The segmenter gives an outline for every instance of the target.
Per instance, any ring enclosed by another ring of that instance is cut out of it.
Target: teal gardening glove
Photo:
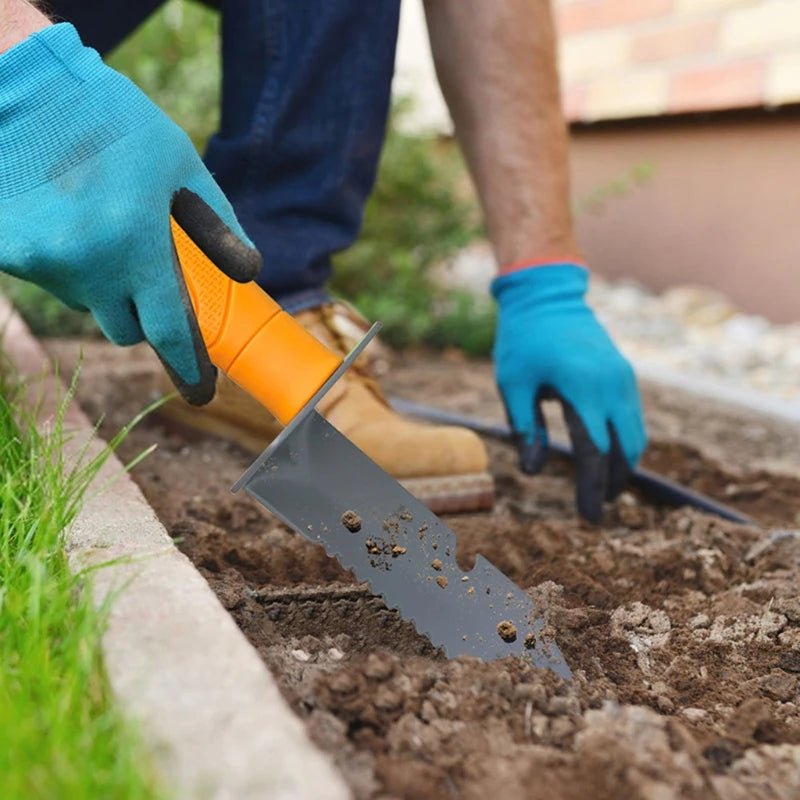
[[[91,311],[105,336],[121,346],[147,340],[155,349],[179,389],[189,402],[204,403],[213,397],[216,372],[207,355],[174,254],[169,222],[170,211],[185,230],[230,278],[243,282],[256,277],[261,261],[237,221],[230,205],[202,163],[187,136],[126,78],[104,65],[97,52],[83,46],[74,27],[63,22],[37,32],[0,56],[0,270],[40,285],[73,308]]]
[[[517,436],[522,470],[529,473],[539,472],[547,457],[548,437],[540,402],[552,398],[561,402],[570,434],[577,467],[577,507],[582,516],[595,523],[601,519],[603,500],[612,499],[621,491],[646,445],[646,436],[640,399],[633,370],[627,360],[622,356],[585,301],[589,275],[584,268],[568,263],[523,268],[494,279],[491,290],[500,307],[494,352],[497,380],[511,425]]]

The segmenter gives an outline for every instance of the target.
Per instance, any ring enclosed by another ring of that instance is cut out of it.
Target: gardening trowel
[[[435,515],[315,411],[318,402],[360,354],[377,331],[376,324],[344,360],[319,342],[254,283],[236,283],[219,270],[174,219],[170,218],[176,253],[211,362],[260,402],[286,427],[234,485],[234,491],[242,488],[298,533],[322,546],[427,637],[449,657],[468,655],[487,660],[516,655],[569,679],[571,673],[545,625],[544,609],[482,556],[478,556],[472,570],[466,573],[456,564],[457,537]]]

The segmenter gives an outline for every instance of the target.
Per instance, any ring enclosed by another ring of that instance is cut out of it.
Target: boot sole
[[[493,477],[487,472],[441,476],[424,476],[397,479],[401,485],[436,514],[455,514],[491,510],[495,501],[495,490]],[[259,455],[273,439],[251,432],[241,426],[204,412],[195,410],[176,403],[169,402],[157,410],[154,415],[167,427],[175,429],[184,437],[195,440],[200,436],[210,435],[234,443],[249,453]]]
[[[455,514],[491,510],[495,501],[495,493],[494,480],[488,472],[458,475],[399,479],[400,483],[413,495],[430,509],[434,514]]]

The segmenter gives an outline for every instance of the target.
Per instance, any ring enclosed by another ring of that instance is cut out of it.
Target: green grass
[[[99,459],[68,471],[63,462],[62,450],[64,435],[60,416],[45,435],[38,433],[31,416],[18,410],[20,387],[7,377],[6,365],[0,362],[0,797],[10,800],[96,800],[109,798],[147,800],[161,796],[142,756],[137,736],[112,704],[101,661],[100,642],[106,611],[93,609],[88,576],[74,576],[67,567],[62,531],[75,516],[87,485],[101,464]]]

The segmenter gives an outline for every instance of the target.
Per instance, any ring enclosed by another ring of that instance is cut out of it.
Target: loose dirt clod
[[[393,558],[403,554],[407,553],[407,548],[403,546],[398,545],[394,545],[391,551]]]
[[[342,514],[341,519],[342,524],[351,532],[357,532],[361,529],[362,521],[359,514],[352,510],[347,510]]]
[[[404,510],[398,514],[399,519],[406,521],[410,521],[413,520],[413,516],[410,511]]]
[[[446,588],[448,584],[448,580],[445,576],[440,576],[436,578],[436,583],[442,588]]]
[[[529,649],[534,648],[536,641],[535,635],[532,631],[526,634],[524,642],[524,646]]]
[[[395,664],[391,657],[385,654],[372,653],[368,657],[364,669],[364,673],[367,678],[378,681],[384,681],[389,679],[395,672]]]
[[[432,561],[431,566],[434,570],[440,571],[442,568],[442,562],[441,560],[437,558]]]
[[[497,631],[500,638],[507,642],[512,642],[516,640],[517,634],[517,630],[515,625],[510,621],[504,620],[497,624]]]

